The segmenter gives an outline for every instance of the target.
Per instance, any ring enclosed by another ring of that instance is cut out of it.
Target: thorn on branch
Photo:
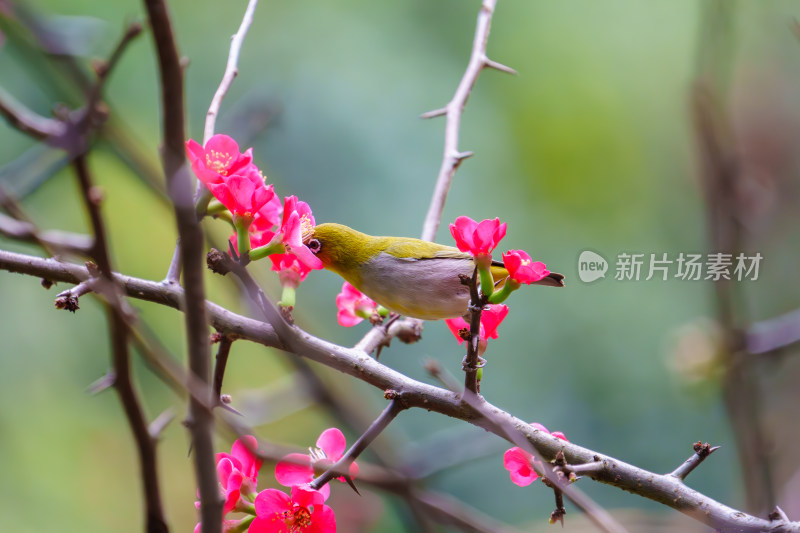
[[[788,516],[778,505],[768,515],[769,521],[778,521],[789,522]]]
[[[500,63],[494,61],[484,57],[484,67],[493,69],[513,75],[517,75],[519,73],[515,69]]]
[[[158,440],[163,432],[175,417],[174,409],[168,408],[164,411],[149,424],[148,428],[148,432],[152,440]]]
[[[471,151],[466,151],[464,152],[456,152],[455,156],[454,156],[457,162],[459,162],[459,163],[465,159],[472,157],[475,153]]]
[[[420,118],[424,119],[428,119],[443,116],[447,114],[447,107],[433,110],[420,114]]]
[[[109,388],[114,386],[116,382],[116,375],[113,371],[109,371],[103,376],[94,382],[87,388],[87,392],[92,395],[95,395]]]

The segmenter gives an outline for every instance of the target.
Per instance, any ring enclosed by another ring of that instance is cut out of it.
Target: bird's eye
[[[322,246],[319,240],[315,238],[313,238],[308,242],[307,246],[310,250],[312,253],[316,254],[320,251]]]

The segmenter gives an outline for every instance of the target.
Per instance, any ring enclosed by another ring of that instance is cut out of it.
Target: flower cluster
[[[479,352],[484,352],[487,338],[497,338],[497,328],[508,313],[508,307],[499,304],[523,284],[531,284],[541,280],[550,274],[544,263],[538,261],[534,262],[524,250],[512,250],[502,254],[503,261],[502,265],[493,263],[491,254],[506,234],[506,224],[500,222],[499,218],[485,220],[478,222],[466,216],[460,216],[450,226],[450,230],[459,250],[472,255],[478,268],[481,283],[480,287],[483,294],[487,297],[490,304],[482,310],[481,319]],[[448,326],[460,343],[465,339],[469,326],[463,318],[445,320]],[[495,290],[495,285],[501,285],[500,290]]]
[[[216,455],[220,494],[224,500],[223,532],[246,531],[253,533],[336,533],[336,524],[334,510],[325,504],[330,494],[330,488],[327,484],[316,490],[309,485],[317,473],[321,473],[341,459],[346,449],[345,437],[338,428],[329,428],[322,433],[309,454],[289,454],[276,464],[275,473],[278,483],[290,488],[290,494],[274,489],[257,490],[257,476],[262,463],[253,452],[257,447],[256,438],[247,435],[233,443],[231,454],[221,453]],[[358,474],[358,465],[352,461],[347,475],[352,479]],[[244,518],[234,519],[226,515],[233,512],[246,514]],[[199,522],[193,531],[201,533],[203,527]]]
[[[293,305],[294,290],[305,278],[311,270],[322,269],[322,263],[303,243],[303,236],[312,231],[315,221],[309,205],[293,196],[286,197],[282,203],[271,184],[266,184],[264,176],[252,160],[252,147],[241,153],[238,144],[228,136],[219,134],[212,136],[204,146],[193,140],[187,141],[186,148],[191,167],[195,174],[217,201],[208,205],[208,213],[228,217],[235,230],[230,242],[240,256],[248,255],[251,261],[269,256],[284,288],[284,305]]]
[[[526,451],[518,447],[513,447],[505,452],[504,457],[504,466],[509,472],[511,481],[518,486],[525,486],[529,485],[536,480],[539,476],[535,469],[535,465],[542,465],[539,461],[535,460],[534,456]],[[551,435],[559,439],[569,442],[562,432],[549,432],[542,424],[536,423],[530,424],[535,428]]]
[[[344,282],[341,291],[336,298],[336,305],[338,310],[337,317],[339,324],[345,327],[351,327],[356,325],[366,319],[372,320],[376,315],[380,315],[385,312],[385,309],[347,282]]]

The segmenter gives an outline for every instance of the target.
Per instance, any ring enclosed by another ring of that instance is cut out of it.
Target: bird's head
[[[322,262],[325,268],[345,277],[358,271],[359,266],[381,251],[373,247],[374,238],[343,225],[334,223],[324,223],[316,226],[304,236],[304,242],[308,247]]]

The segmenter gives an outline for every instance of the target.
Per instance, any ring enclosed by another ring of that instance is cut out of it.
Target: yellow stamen
[[[223,176],[227,176],[227,168],[231,165],[233,158],[228,152],[219,152],[211,149],[206,155],[206,167],[214,171]]]

